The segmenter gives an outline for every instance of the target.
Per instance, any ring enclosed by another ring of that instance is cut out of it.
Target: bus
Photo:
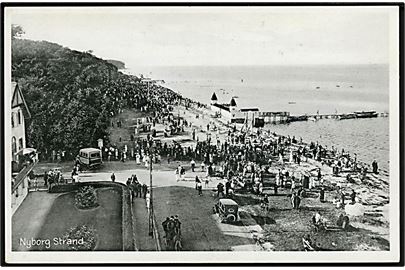
[[[100,166],[102,163],[102,154],[100,149],[94,148],[82,148],[84,149],[80,149],[77,159],[82,167],[83,166],[90,168],[94,168]]]

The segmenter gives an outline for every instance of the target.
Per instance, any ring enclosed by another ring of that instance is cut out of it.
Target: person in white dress
[[[279,162],[282,164],[284,164],[283,157],[280,152],[279,157]]]
[[[150,205],[150,193],[148,190],[147,193],[145,197],[146,201],[146,207],[149,213]]]
[[[175,171],[175,176],[177,183],[180,179],[180,173],[178,167]]]

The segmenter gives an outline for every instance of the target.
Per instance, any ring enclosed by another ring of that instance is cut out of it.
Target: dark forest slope
[[[63,151],[74,156],[81,147],[97,146],[97,139],[102,138],[108,141],[107,127],[112,116],[118,113],[119,109],[125,107],[142,108],[152,111],[160,106],[158,98],[151,103],[144,84],[136,77],[123,74],[112,64],[89,53],[74,51],[56,44],[44,41],[36,41],[14,38],[12,42],[12,79],[19,83],[33,117],[27,122],[27,135],[28,145],[35,147],[45,156],[50,154],[51,150]],[[176,96],[176,94],[165,88],[159,87],[152,93],[157,96],[161,93],[165,95]]]

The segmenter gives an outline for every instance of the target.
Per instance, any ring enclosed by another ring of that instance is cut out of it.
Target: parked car
[[[234,200],[230,199],[219,199],[218,204],[217,202],[213,208],[213,212],[218,214],[221,220],[221,222],[232,223],[236,222],[239,220],[238,215],[238,205]]]
[[[100,166],[102,163],[102,154],[100,149],[94,148],[83,148],[85,149],[80,149],[79,154],[77,157],[77,159],[82,167],[83,166],[90,168],[94,168]]]

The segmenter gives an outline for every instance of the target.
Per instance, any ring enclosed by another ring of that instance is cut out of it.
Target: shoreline
[[[269,194],[270,201],[274,203],[273,207],[268,213],[264,213],[259,204],[261,196],[254,194],[236,192],[235,200],[241,203],[240,210],[252,223],[247,226],[256,230],[255,237],[264,243],[265,250],[290,250],[292,243],[284,245],[282,236],[286,234],[287,227],[299,226],[300,230],[288,232],[294,236],[287,236],[292,239],[301,239],[302,233],[307,230],[308,223],[305,218],[309,218],[318,208],[326,219],[333,223],[338,214],[345,213],[345,209],[338,209],[334,203],[337,192],[333,189],[327,191],[326,202],[320,203],[317,195],[319,191],[319,184],[315,186],[307,192],[310,196],[303,199],[303,208],[299,211],[291,209],[288,197],[291,193],[288,188],[279,188],[279,195],[273,195],[272,188],[267,185],[264,189],[265,194]],[[350,246],[355,250],[369,250],[376,247],[373,237],[389,242],[390,238],[389,225],[389,183],[384,176],[370,174],[366,182],[362,183],[354,176],[355,183],[348,183],[345,178],[346,172],[335,178],[331,173],[331,167],[309,158],[299,165],[285,161],[283,165],[274,160],[270,169],[271,174],[277,173],[278,168],[284,167],[289,171],[294,171],[302,173],[308,173],[313,177],[314,168],[320,168],[325,178],[324,186],[338,187],[346,193],[351,189],[355,190],[365,211],[364,216],[350,217],[350,223],[358,232],[347,232],[351,235]],[[197,142],[192,140],[192,130],[196,129],[196,137],[201,141],[206,140],[207,134],[222,141],[226,140],[230,126],[216,118],[211,118],[209,109],[192,105],[187,108],[182,103],[174,106],[173,114],[192,124],[186,127],[183,133],[166,138],[157,136],[163,142],[178,141],[181,146],[193,146]],[[167,190],[173,200],[182,199],[181,194],[177,194],[176,187],[184,187],[191,188],[191,195],[185,199],[188,205],[192,205],[196,198],[192,196],[195,183],[194,179],[197,174],[203,181],[207,177],[198,164],[196,173],[191,172],[189,160],[174,160],[167,164],[167,160],[164,156],[159,164],[153,164],[154,181],[162,181],[154,184],[156,188]],[[134,166],[136,161],[129,160],[124,163],[117,161],[109,163],[98,173],[84,172],[83,181],[105,178],[107,182],[110,175],[110,168],[114,168],[121,181],[125,182],[126,177],[135,172],[142,181],[147,181],[148,170],[143,164]],[[345,247],[339,237],[346,237],[346,232],[330,233],[324,237],[330,243],[326,243],[321,234],[311,233],[315,240],[325,245],[336,243],[341,247]],[[204,188],[204,196],[213,197],[217,183],[226,181],[222,178],[216,177],[208,177],[210,184],[209,190]],[[178,182],[174,178],[174,167],[182,165],[186,169],[185,180]],[[171,211],[184,215],[183,203],[170,206],[174,207]],[[156,209],[164,208],[167,202],[155,198]],[[267,220],[276,219],[276,224],[257,224],[263,217]],[[188,219],[184,221],[185,226],[193,226],[193,221]],[[207,124],[217,131],[206,131]],[[269,138],[276,139],[277,135],[269,134]],[[363,240],[352,240],[358,237],[367,237]],[[385,245],[377,245],[385,251]],[[159,213],[159,217],[168,213]],[[227,225],[226,230],[231,229]]]
[[[323,175],[327,177],[326,181],[351,187],[352,186],[361,190],[360,198],[362,196],[362,201],[366,202],[371,200],[372,202],[368,203],[369,207],[369,210],[373,211],[373,205],[385,205],[389,203],[389,199],[387,198],[389,195],[389,174],[381,174],[377,175],[371,174],[369,181],[364,184],[360,182],[358,177],[354,177],[356,184],[346,183],[345,177],[348,172],[343,174],[343,176],[335,177],[331,176],[331,167],[314,160],[308,159],[309,170],[312,170],[317,167],[320,167]],[[230,127],[217,118],[210,118],[209,109],[198,109],[194,108],[194,117],[183,113],[181,117],[186,117],[187,121],[193,122],[196,113],[204,115],[205,123],[216,123],[220,131],[214,136],[218,136],[221,140],[225,139],[227,130],[226,129]],[[288,166],[291,164],[285,163],[287,168],[303,170],[302,168],[294,168],[295,166]],[[280,136],[279,134],[269,136],[274,139]],[[201,124],[196,127],[201,128],[205,126]],[[183,107],[185,111],[192,112],[186,109]],[[304,145],[308,145],[308,143],[303,142]],[[199,134],[203,134],[206,132],[202,132]],[[360,160],[359,163],[363,163]]]

